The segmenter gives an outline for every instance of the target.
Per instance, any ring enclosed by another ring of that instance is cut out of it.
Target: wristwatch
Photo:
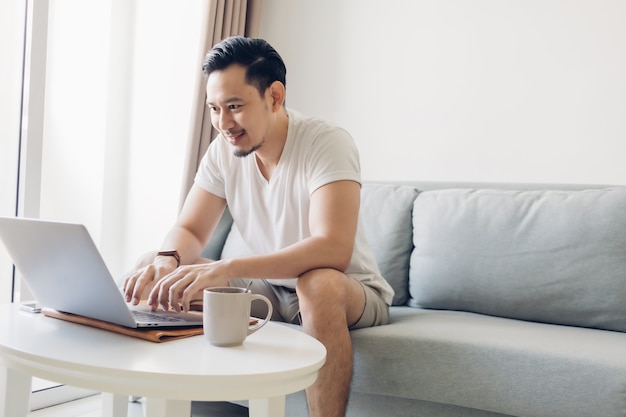
[[[179,267],[181,263],[181,258],[177,250],[168,250],[164,251],[161,251],[157,252],[156,256],[171,256],[175,258],[177,262],[177,267]]]

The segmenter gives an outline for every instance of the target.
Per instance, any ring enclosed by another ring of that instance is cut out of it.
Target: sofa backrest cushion
[[[412,242],[412,214],[413,203],[418,193],[415,187],[407,185],[389,185],[366,183],[362,185],[362,192],[360,217],[365,233],[382,275],[389,283],[395,291],[392,305],[406,305],[409,299],[408,277],[410,258],[413,247]]]
[[[443,190],[422,192],[415,201],[413,210],[414,250],[411,257],[410,282],[411,305],[425,308],[457,310],[535,321],[621,331],[626,331],[626,188],[609,188],[600,190],[562,191]]]
[[[201,257],[208,259],[217,260],[222,258],[222,254],[223,248],[231,231],[231,227],[233,223],[233,219],[227,206],[223,214],[209,240],[205,246],[201,255]]]
[[[236,225],[233,223],[230,231],[225,242],[221,255],[221,259],[230,259],[248,256],[252,255],[253,253],[250,249],[247,244],[244,240]]]

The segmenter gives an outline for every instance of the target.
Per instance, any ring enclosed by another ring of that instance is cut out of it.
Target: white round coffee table
[[[104,415],[118,417],[126,415],[128,395],[147,397],[146,417],[160,417],[190,415],[190,401],[220,401],[249,400],[250,417],[284,417],[285,395],[308,387],[315,381],[319,368],[324,364],[326,352],[322,344],[310,336],[282,324],[270,323],[247,339],[240,347],[222,348],[212,346],[201,336],[160,343],[154,343],[85,326],[22,311],[15,305],[0,305],[0,417],[26,417],[32,376],[105,393]]]

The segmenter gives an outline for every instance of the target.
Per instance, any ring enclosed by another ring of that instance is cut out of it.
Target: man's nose
[[[230,129],[234,126],[234,122],[230,112],[225,111],[221,111],[219,117],[219,130],[226,130]]]

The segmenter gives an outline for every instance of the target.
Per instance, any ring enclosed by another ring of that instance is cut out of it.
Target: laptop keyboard
[[[162,315],[157,313],[143,312],[141,311],[131,310],[133,315],[137,321],[142,322],[180,322],[184,321],[183,319],[169,316]]]

